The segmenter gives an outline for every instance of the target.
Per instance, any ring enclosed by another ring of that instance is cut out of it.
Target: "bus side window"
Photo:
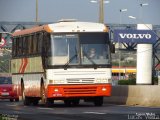
[[[28,43],[26,37],[23,37],[23,55],[26,55],[27,53],[27,49]]]
[[[17,54],[18,56],[22,55],[22,37],[21,37],[16,40],[17,42]]]
[[[33,36],[29,36],[28,41],[29,42],[28,45],[28,52],[31,56],[33,49]]]
[[[39,54],[40,54],[42,50],[42,46],[43,34],[41,33],[40,32],[37,38],[37,43],[38,41],[37,45],[38,43],[37,47],[37,50]]]
[[[17,47],[16,44],[16,38],[13,39],[12,48],[12,56],[15,57],[16,57],[17,53],[16,52]]]
[[[35,34],[34,33],[33,40],[33,54],[36,54],[37,52],[37,39],[38,41],[37,36],[39,35]]]

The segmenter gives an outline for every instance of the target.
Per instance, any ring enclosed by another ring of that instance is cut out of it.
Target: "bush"
[[[152,77],[152,82],[153,80],[154,85],[158,85],[158,77]]]
[[[118,85],[136,85],[136,80],[134,79],[130,79],[128,80],[120,80],[118,81]]]
[[[119,80],[118,83],[118,85],[128,85],[128,80]]]

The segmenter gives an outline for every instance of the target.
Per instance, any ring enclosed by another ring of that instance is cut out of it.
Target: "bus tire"
[[[74,99],[73,101],[72,99],[72,103],[74,106],[78,106],[80,101],[80,99]]]
[[[65,106],[70,107],[71,106],[71,102],[73,101],[69,100],[64,100],[64,102]]]
[[[102,106],[103,104],[103,97],[95,97],[94,100],[94,105],[97,106]]]
[[[25,98],[24,91],[24,83],[22,79],[21,80],[21,92],[22,100],[26,99]]]
[[[27,106],[29,106],[31,103],[31,99],[29,97],[25,97],[25,99],[23,99],[23,104]]]
[[[39,102],[40,101],[36,99],[35,98],[32,102],[34,106],[37,106]]]
[[[25,96],[25,92],[23,91],[25,91],[23,79],[21,79],[21,91],[23,104],[27,106],[31,104],[31,99],[30,98]]]
[[[47,106],[45,107],[50,107],[54,104],[54,100],[47,99],[45,105]]]
[[[42,103],[46,103],[47,101],[45,94],[45,88],[44,83],[42,78],[41,81],[40,94]]]

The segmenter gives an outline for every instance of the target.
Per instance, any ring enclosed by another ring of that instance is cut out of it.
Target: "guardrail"
[[[105,103],[118,104],[134,105],[145,106],[153,106],[160,107],[160,85],[128,85],[130,86],[124,85],[119,85],[117,86],[113,86],[112,89],[112,96],[110,97],[106,97],[104,100]]]

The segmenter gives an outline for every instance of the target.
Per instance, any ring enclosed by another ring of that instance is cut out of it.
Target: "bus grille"
[[[67,79],[67,83],[70,84],[90,84],[94,83],[94,78],[69,78],[71,79]]]
[[[77,88],[64,88],[64,93],[67,95],[71,95],[80,94],[78,95],[83,94],[96,94],[96,89],[98,88],[94,87],[82,87],[84,88],[80,87],[75,87]]]

